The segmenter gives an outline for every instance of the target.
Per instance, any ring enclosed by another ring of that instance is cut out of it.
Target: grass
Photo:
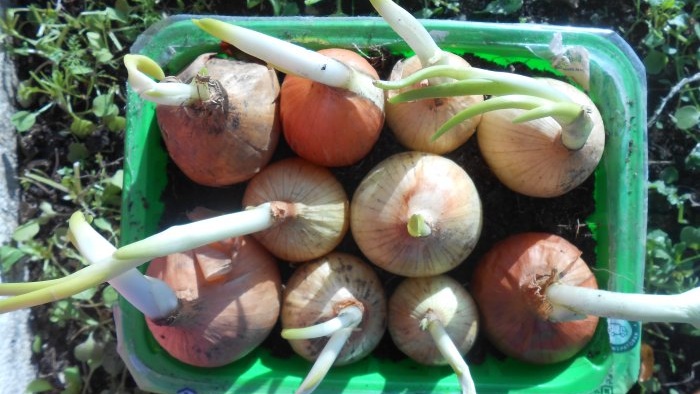
[[[168,14],[228,12],[263,15],[369,15],[370,7],[362,1],[333,1],[249,0],[243,5],[235,6],[204,0],[194,1],[119,0],[78,3],[32,3],[7,10],[0,23],[3,44],[21,71],[16,95],[19,108],[12,118],[21,142],[52,129],[55,134],[52,139],[64,154],[52,165],[26,167],[19,177],[24,194],[45,197],[35,210],[27,211],[10,244],[0,246],[0,264],[6,274],[21,263],[32,267],[33,279],[52,279],[73,271],[83,264],[65,239],[67,216],[79,208],[95,218],[94,224],[114,243],[118,243],[119,234],[122,152],[110,146],[124,136],[125,80],[121,59],[140,32]],[[700,4],[694,1],[654,0],[634,0],[624,18],[605,6],[580,18],[580,23],[615,21],[614,25],[644,61],[649,77],[650,197],[645,289],[649,293],[673,293],[696,287],[700,277],[700,186],[697,182],[700,171],[700,49]],[[61,384],[55,376],[43,376],[30,385],[28,392],[62,389],[66,393],[86,392],[98,385],[111,392],[130,391],[127,373],[114,353],[114,329],[109,310],[117,295],[106,285],[47,307],[48,321],[60,327],[70,327],[73,358],[52,373],[66,376]],[[474,1],[426,0],[399,2],[419,17],[518,22],[566,22],[549,15],[532,14],[529,5],[517,0]],[[692,364],[683,351],[674,348],[673,335],[700,338],[700,331],[670,325],[645,325],[644,340],[652,345],[658,358],[650,363],[660,369]],[[675,389],[673,377],[688,375],[690,371],[678,370],[653,374],[636,389],[646,392],[661,392]],[[38,350],[47,337],[38,335],[34,345]],[[37,159],[49,150],[38,146]],[[33,153],[24,151],[25,159]]]

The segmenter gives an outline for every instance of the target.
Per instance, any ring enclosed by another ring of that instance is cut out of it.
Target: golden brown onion
[[[254,234],[254,237],[279,258],[293,262],[299,262],[317,258],[328,253],[338,245],[347,231],[349,222],[348,215],[349,204],[347,196],[342,186],[329,170],[299,158],[289,158],[271,164],[249,182],[243,197],[244,206],[256,206],[266,202],[280,202],[287,203],[284,211],[279,214],[285,216],[281,221],[268,229]]]
[[[384,122],[384,109],[373,99],[354,90],[332,87],[295,75],[288,74],[282,83],[280,109],[284,135],[291,148],[300,156],[316,164],[329,167],[344,166],[355,163],[368,154],[376,142]],[[366,76],[358,82],[368,84],[360,90],[370,90],[371,94],[381,98],[383,93],[372,85],[372,80],[379,78],[375,69],[362,57],[356,53],[348,50],[332,48],[317,51],[326,56],[336,59]]]
[[[248,354],[266,338],[276,323],[280,309],[281,279],[275,258],[251,237],[240,237],[219,247],[228,246],[228,259],[220,261],[232,268],[228,272],[212,281],[207,281],[198,264],[199,256],[207,254],[206,247],[199,248],[196,254],[191,251],[154,259],[148,267],[147,275],[163,280],[174,290],[180,302],[180,308],[170,316],[156,321],[147,318],[146,322],[154,337],[167,352],[178,360],[195,366],[212,367],[228,364]],[[221,254],[221,249],[211,249],[210,259],[217,259]]]
[[[386,327],[386,301],[383,288],[378,277],[371,267],[358,258],[348,254],[334,252],[326,256],[304,264],[298,267],[290,278],[284,290],[281,317],[282,329],[308,327],[334,318],[342,308],[352,305],[358,305],[362,311],[362,320],[346,342],[336,360],[334,365],[345,365],[356,361],[366,356],[376,347],[383,335]],[[314,339],[290,340],[290,344],[296,353],[308,360],[315,360],[329,339],[324,337]]]
[[[387,158],[370,171],[357,188],[351,203],[351,231],[358,246],[371,262],[388,271],[400,275],[413,277],[441,274],[457,266],[471,253],[479,237],[482,225],[482,213],[481,202],[472,180],[464,170],[451,160],[437,155],[418,152],[403,152]]]
[[[579,320],[560,322],[550,322],[552,309],[545,295],[548,286],[554,283],[560,283],[597,289],[596,279],[586,264],[580,257],[581,251],[560,236],[542,233],[521,233],[510,237],[496,244],[479,262],[472,279],[472,293],[482,314],[482,327],[493,344],[504,353],[515,358],[535,363],[555,363],[572,357],[584,347],[592,337],[599,319],[593,315]]]
[[[179,74],[177,79],[188,84],[205,67],[209,80],[209,99],[184,106],[158,105],[156,109],[157,119],[168,153],[176,165],[193,181],[206,186],[226,186],[249,179],[268,163],[277,145],[280,129],[278,118],[278,97],[280,89],[275,71],[265,65],[215,57],[211,54],[203,54]]]
[[[409,149],[439,154],[451,152],[463,144],[473,135],[480,120],[481,116],[477,115],[457,125],[448,133],[433,141],[431,137],[440,126],[462,110],[485,99],[480,95],[471,95],[419,100],[400,103],[387,102],[385,107],[387,124],[401,144]],[[416,55],[396,63],[392,70],[389,80],[400,80],[423,68],[421,62]],[[443,63],[459,67],[470,67],[469,63],[455,54],[444,52],[447,60]],[[388,90],[386,94],[388,99],[406,91],[422,87],[414,86],[397,90]],[[429,81],[423,81],[420,85],[427,85]]]
[[[428,365],[450,365],[458,377],[463,393],[476,393],[475,386],[468,365],[462,357],[470,350],[477,336],[478,324],[478,312],[474,300],[457,281],[446,275],[405,279],[396,289],[389,301],[388,330],[394,343],[405,354],[417,362]]]
[[[517,124],[512,123],[512,119],[526,111],[518,109],[507,109],[494,111],[483,114],[477,130],[477,138],[480,150],[487,164],[502,183],[512,190],[533,197],[556,197],[568,192],[586,180],[595,169],[602,156],[605,142],[605,133],[602,119],[594,104],[586,94],[567,83],[552,79],[547,79],[548,83],[567,94],[572,101],[590,108],[594,126],[584,146],[577,150],[570,150],[561,144],[561,126],[549,117]]]
[[[388,306],[388,330],[394,342],[402,352],[417,362],[428,365],[446,365],[447,361],[439,350],[429,331],[422,327],[427,316],[433,314],[432,318],[440,321],[461,355],[466,354],[471,348],[477,336],[478,328],[478,312],[475,302],[466,290],[454,278],[444,275],[427,277],[411,278],[404,279],[391,296]]]

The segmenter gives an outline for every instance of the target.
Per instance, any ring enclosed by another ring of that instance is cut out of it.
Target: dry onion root
[[[287,339],[295,352],[307,360],[315,362],[296,393],[310,393],[320,384],[332,365],[346,365],[364,358],[377,346],[383,335],[386,327],[386,301],[383,289],[379,279],[371,267],[355,256],[335,252],[326,256],[304,264],[297,268],[288,281],[284,290],[281,316],[282,336]]]
[[[482,313],[482,327],[494,345],[506,354],[519,359],[535,363],[553,363],[571,358],[588,343],[594,333],[599,317],[604,317],[645,322],[681,322],[700,327],[700,288],[675,295],[632,294],[598,290],[594,275],[580,257],[581,251],[562,237],[544,233],[520,233],[512,236],[494,245],[478,264],[472,280],[472,293]]]
[[[464,394],[476,394],[475,386],[468,367],[463,357],[471,348],[477,336],[478,326],[478,312],[474,300],[457,281],[445,275],[418,278],[409,278],[400,283],[389,300],[388,309],[388,330],[393,341],[400,350],[414,360],[424,365],[450,365],[457,375]]]
[[[422,80],[406,88],[386,91],[386,122],[400,143],[409,149],[439,154],[451,152],[467,141],[475,132],[480,119],[479,114],[455,126],[450,133],[439,139],[433,139],[432,136],[437,129],[460,111],[484,100],[483,94],[435,98],[397,103],[391,101],[394,96],[409,90],[438,84],[453,80],[440,78]],[[399,61],[395,64],[389,77],[389,81],[400,80],[428,66],[441,65],[456,67],[471,67],[464,58],[440,49],[425,28],[409,13],[391,0],[371,0],[372,5],[383,18],[404,40],[415,53],[415,55]]]
[[[363,179],[352,197],[350,213],[350,226],[353,237],[361,251],[372,263],[392,273],[411,277],[437,275],[448,271],[460,264],[471,253],[477,242],[482,228],[482,210],[479,195],[469,175],[459,166],[449,159],[433,154],[409,151],[393,155],[378,164]]]
[[[129,84],[143,99],[157,103],[156,114],[159,127],[169,155],[180,170],[190,179],[197,183],[208,186],[225,186],[248,180],[269,162],[278,142],[280,130],[278,115],[278,99],[280,88],[275,71],[262,64],[218,58],[211,54],[202,54],[176,77],[167,77],[156,63],[143,55],[125,55],[124,62],[129,74]],[[152,77],[161,82],[152,81]]]
[[[475,116],[482,115],[477,132],[480,149],[490,168],[505,185],[516,192],[535,197],[555,197],[566,193],[582,183],[595,169],[602,156],[605,140],[605,132],[601,115],[588,96],[569,84],[551,79],[536,79],[519,75],[472,68],[457,68],[445,66],[433,66],[422,70],[400,81],[387,82],[379,81],[377,85],[387,89],[397,89],[414,83],[422,78],[439,77],[450,77],[459,80],[421,89],[414,89],[393,97],[392,101],[401,102],[434,97],[447,97],[476,92],[496,96],[461,111],[437,130],[432,138],[438,138],[460,123]]]
[[[342,49],[329,49],[315,52],[255,31],[216,20],[204,18],[192,21],[201,29],[251,55],[264,60],[277,69],[287,74],[281,88],[280,110],[285,138],[290,146],[299,156],[317,164],[329,167],[344,166],[355,163],[367,155],[378,139],[384,122],[384,92],[372,84],[378,77],[376,71],[363,57],[351,51]]]

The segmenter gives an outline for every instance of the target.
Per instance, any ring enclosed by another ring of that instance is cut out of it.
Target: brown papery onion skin
[[[590,342],[600,318],[589,316],[581,320],[556,323],[549,320],[550,306],[544,296],[547,286],[554,282],[577,286],[597,288],[596,279],[586,264],[580,257],[581,251],[562,237],[544,233],[519,233],[499,242],[481,259],[473,275],[471,291],[482,314],[482,327],[492,343],[505,354],[524,361],[541,364],[554,363],[571,358]]]
[[[441,154],[450,152],[462,145],[473,135],[482,115],[475,116],[459,124],[436,140],[432,141],[431,137],[440,126],[459,112],[472,105],[485,100],[482,95],[471,95],[420,100],[402,103],[391,103],[387,101],[385,110],[387,124],[394,134],[400,144],[412,150]],[[415,55],[394,64],[389,80],[400,80],[422,69],[420,61]],[[470,67],[469,62],[454,54],[445,52],[449,59],[449,64],[458,67]],[[387,99],[411,89],[420,88],[422,84],[427,86],[426,80],[419,84],[407,88],[396,90],[388,90],[386,94]]]
[[[388,330],[394,343],[401,351],[412,359],[422,364],[429,365],[444,365],[448,363],[438,349],[430,333],[426,330],[421,328],[421,321],[430,312],[442,323],[448,335],[455,345],[461,355],[465,355],[471,348],[476,339],[478,331],[478,311],[475,302],[461,284],[451,277],[443,275],[429,277],[413,278],[408,278],[401,282],[392,295],[389,301],[388,314]]]
[[[605,143],[605,133],[602,119],[594,104],[587,95],[568,83],[552,79],[544,79],[551,85],[565,93],[575,102],[591,108],[594,126],[586,143],[581,149],[573,151],[565,147],[561,142],[561,126],[551,118],[544,118],[513,125],[511,120],[525,111],[516,109],[497,110],[483,114],[477,130],[477,139],[481,153],[489,167],[502,183],[512,190],[528,196],[549,198],[560,196],[572,190],[586,180],[594,171],[602,156]]]
[[[350,213],[350,226],[353,237],[362,252],[372,263],[394,274],[411,277],[436,275],[447,272],[461,263],[471,253],[477,242],[482,228],[482,210],[480,198],[474,184],[468,174],[454,162],[441,156],[420,152],[409,151],[393,155],[381,162],[370,171],[358,186],[352,199]],[[407,230],[407,224],[411,216],[416,213],[425,214],[432,230],[430,235],[423,237],[413,237]]]
[[[228,273],[208,282],[204,277],[193,252],[179,253],[152,260],[147,270],[147,275],[163,280],[175,291],[181,306],[172,316],[155,321],[147,318],[146,322],[154,337],[169,354],[182,362],[199,367],[217,367],[237,360],[249,353],[265,339],[276,324],[280,308],[281,281],[276,259],[251,237],[239,237],[229,244],[229,259],[234,261]],[[206,253],[205,248],[198,248],[198,254]],[[216,250],[211,257],[220,255],[220,250]]]
[[[209,100],[185,106],[174,106],[160,105],[156,107],[157,121],[169,155],[180,170],[191,180],[201,185],[219,187],[235,184],[249,179],[269,162],[278,144],[280,129],[278,103],[280,88],[276,72],[265,65],[215,57],[211,54],[203,54],[177,76],[180,81],[189,83],[202,68],[206,68],[210,78],[216,85],[211,91]]]
[[[330,320],[345,307],[353,305],[360,307],[363,311],[362,320],[343,347],[334,364],[335,366],[350,364],[368,355],[379,343],[386,329],[386,300],[384,290],[378,277],[372,268],[358,257],[344,253],[334,252],[326,256],[300,265],[294,272],[286,284],[283,297],[281,316],[282,329],[307,327]],[[302,357],[311,361],[315,360],[328,341],[328,337],[305,340],[290,340],[289,342],[294,351]]]
[[[328,167],[344,166],[354,164],[367,155],[376,142],[384,123],[384,111],[370,100],[346,89],[331,87],[294,75],[287,75],[283,81],[280,94],[280,111],[283,133],[291,149],[300,156],[316,164]],[[367,74],[373,79],[379,78],[375,69],[362,57],[356,53],[345,49],[330,48],[317,51],[342,62],[361,73]]]
[[[329,170],[300,158],[293,157],[272,163],[248,183],[242,200],[245,207],[256,206],[265,202],[276,201],[288,203],[288,210],[280,213],[286,216],[277,224],[266,230],[252,234],[255,238],[277,257],[292,262],[301,262],[320,257],[332,251],[341,241],[349,227],[349,201],[343,187]]]

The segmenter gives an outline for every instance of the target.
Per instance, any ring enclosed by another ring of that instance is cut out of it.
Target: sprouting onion
[[[544,233],[519,233],[511,236],[494,245],[483,257],[477,266],[472,279],[472,293],[482,313],[482,327],[493,344],[507,355],[530,362],[539,363],[549,363],[561,361],[572,357],[586,345],[592,337],[598,322],[598,317],[604,317],[645,322],[667,322],[688,323],[700,328],[700,288],[674,295],[629,294],[598,289],[595,277],[581,257],[581,251],[568,241],[556,235]]]
[[[147,275],[164,280],[178,296],[178,308],[167,316],[158,318],[147,317],[146,323],[156,341],[173,357],[188,364],[203,367],[216,367],[236,361],[249,353],[265,340],[276,324],[279,314],[281,294],[281,279],[276,259],[256,241],[252,237],[245,236],[206,245],[193,250],[154,259],[148,266]],[[201,263],[206,260],[208,265],[217,264],[231,268],[224,273],[207,278]]]
[[[456,115],[436,131],[432,138],[436,139],[458,123],[477,115],[498,109],[517,108],[529,110],[513,121],[519,122],[553,116],[564,128],[563,142],[571,150],[579,149],[584,145],[593,126],[591,113],[598,110],[593,106],[576,103],[565,93],[541,80],[517,74],[486,70],[473,67],[456,67],[439,65],[425,68],[399,81],[376,81],[375,84],[385,89],[397,89],[412,85],[424,79],[440,77],[458,80],[420,89],[414,89],[393,97],[391,101],[398,103],[412,100],[447,97],[479,93],[495,96],[514,96],[510,98],[498,100],[491,99],[465,109]]]
[[[484,100],[483,94],[436,98],[395,103],[392,98],[408,90],[436,85],[454,80],[447,78],[423,79],[403,89],[387,91],[386,116],[387,123],[399,142],[410,149],[439,154],[450,152],[460,146],[474,134],[480,118],[479,114],[453,127],[450,133],[439,139],[431,138],[436,129],[463,109]],[[462,57],[440,49],[429,33],[416,18],[391,0],[371,0],[372,5],[397,34],[403,38],[415,55],[398,61],[393,67],[389,80],[400,80],[426,67],[437,65],[444,65],[454,67],[470,67],[469,63]]]
[[[475,386],[468,366],[463,357],[471,348],[476,339],[478,330],[478,314],[477,307],[473,299],[460,283],[446,275],[404,279],[395,290],[388,302],[388,330],[393,341],[400,350],[414,360],[424,365],[450,365],[458,377],[463,394],[476,393]]]
[[[156,118],[167,150],[174,163],[190,179],[205,186],[225,186],[248,180],[270,161],[278,142],[280,130],[278,111],[279,82],[274,70],[262,64],[218,57],[206,52],[198,57],[175,77],[165,77],[158,64],[147,57],[133,54],[125,55],[124,62],[128,72],[129,85],[144,99],[156,103]]]
[[[194,24],[210,34],[253,56],[265,61],[286,74],[280,93],[280,114],[283,132],[290,147],[300,156],[314,163],[326,166],[345,166],[355,163],[368,154],[378,138],[384,122],[384,92],[372,84],[378,77],[376,71],[365,59],[355,52],[339,48],[330,48],[315,52],[285,41],[252,30],[213,19],[206,18],[193,20]]]
[[[561,81],[545,78],[536,79],[520,75],[472,68],[457,68],[445,66],[433,66],[416,73],[419,77],[450,76],[458,81],[405,92],[393,98],[398,102],[429,97],[445,97],[472,92],[480,92],[494,97],[465,109],[441,126],[432,138],[438,138],[456,125],[474,116],[481,115],[478,131],[478,140],[481,153],[494,174],[509,188],[522,194],[535,197],[554,197],[564,194],[582,183],[596,168],[602,156],[605,140],[605,133],[602,118],[595,105],[587,95],[569,84]],[[415,73],[402,81],[392,82],[378,82],[378,86],[399,88],[416,81]]]
[[[378,344],[386,328],[386,299],[379,279],[371,267],[355,256],[343,253],[334,252],[326,256],[303,264],[296,269],[288,281],[284,292],[281,315],[282,337],[287,339],[295,352],[306,359],[315,362],[296,393],[310,393],[320,384],[332,365],[345,365],[360,360],[371,352]]]

